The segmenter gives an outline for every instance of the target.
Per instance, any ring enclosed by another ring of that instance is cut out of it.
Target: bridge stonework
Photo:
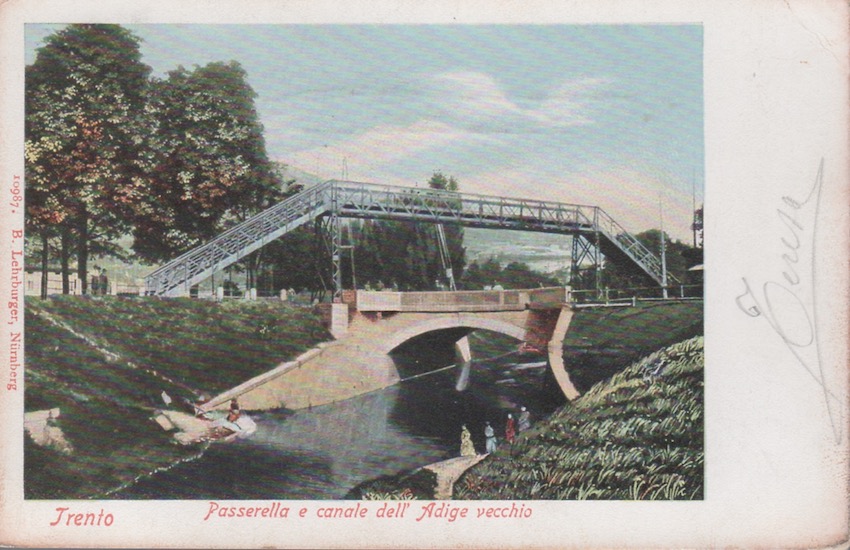
[[[341,303],[327,309],[329,320],[335,317],[338,331],[337,339],[323,344],[293,361],[285,363],[214,398],[204,406],[206,410],[225,407],[231,398],[238,397],[241,408],[248,410],[264,410],[277,408],[302,409],[339,401],[387,387],[399,382],[400,376],[389,353],[412,338],[435,331],[454,329],[455,334],[480,330],[489,330],[507,335],[547,351],[553,373],[565,396],[571,400],[579,395],[571,381],[563,363],[562,344],[573,315],[572,308],[560,301],[544,307],[540,304],[534,308],[493,311],[358,311],[352,304],[345,307],[348,326],[340,332]]]

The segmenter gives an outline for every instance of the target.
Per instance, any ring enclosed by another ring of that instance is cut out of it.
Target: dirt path
[[[481,455],[464,456],[453,458],[425,466],[424,469],[432,471],[437,474],[437,483],[434,498],[439,500],[452,499],[453,487],[455,482],[465,471],[485,458],[486,454]]]

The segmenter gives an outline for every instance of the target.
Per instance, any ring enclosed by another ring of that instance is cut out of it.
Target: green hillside
[[[178,404],[222,391],[297,355],[330,337],[314,313],[279,302],[252,302],[238,301],[219,303],[185,299],[150,299],[107,297],[58,297],[47,300],[26,299],[26,376],[25,409],[29,411],[59,407],[62,414],[56,421],[74,450],[68,455],[37,446],[25,436],[25,494],[27,498],[81,498],[101,496],[145,473],[200,453],[201,447],[179,447],[149,419],[156,408],[164,406],[160,394],[164,391]]]

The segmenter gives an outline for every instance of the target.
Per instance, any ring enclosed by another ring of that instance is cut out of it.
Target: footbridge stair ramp
[[[335,231],[335,238],[331,238],[331,256],[335,262],[339,261],[339,218],[396,220],[438,224],[456,224],[468,227],[544,232],[582,237],[597,247],[606,257],[616,261],[624,261],[657,285],[664,284],[661,260],[599,207],[538,200],[335,180],[331,180],[300,192],[223,233],[207,243],[189,251],[146,276],[146,294],[160,296],[186,296],[190,288],[270,242],[311,221],[324,217],[329,217],[331,231]],[[335,265],[335,291],[341,292],[340,269]]]

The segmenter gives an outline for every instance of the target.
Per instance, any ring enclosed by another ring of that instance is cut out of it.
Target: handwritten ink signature
[[[841,399],[829,389],[826,382],[818,338],[818,317],[814,294],[817,224],[824,170],[824,160],[821,159],[818,171],[811,189],[804,200],[798,201],[788,196],[782,198],[784,208],[777,209],[777,213],[786,230],[781,239],[784,249],[781,259],[784,266],[782,273],[783,282],[767,281],[761,285],[761,300],[757,297],[747,278],[742,278],[745,291],[736,298],[737,307],[750,317],[763,317],[789,350],[822,389],[828,414],[837,444],[841,442],[842,432],[837,418],[840,414]],[[811,268],[808,273],[804,273],[805,265],[800,266],[801,254],[806,253],[807,245],[811,251]],[[806,225],[805,207],[812,205],[811,228]]]

